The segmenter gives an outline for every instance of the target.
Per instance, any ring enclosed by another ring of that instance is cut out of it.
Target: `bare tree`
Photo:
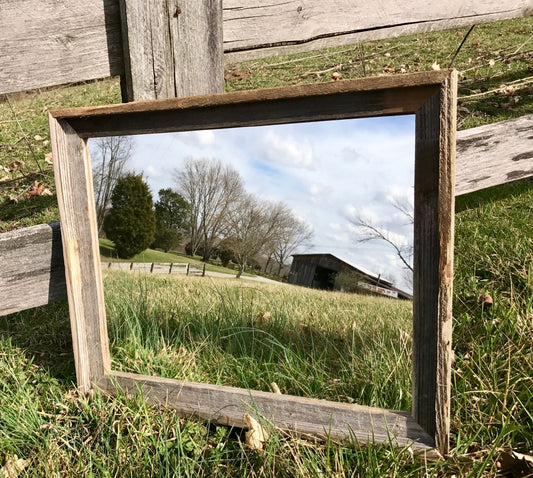
[[[277,275],[280,276],[283,268],[292,254],[301,246],[310,242],[313,235],[313,230],[311,226],[302,220],[295,217],[292,211],[288,210],[283,219],[279,223],[279,229],[275,237],[274,246],[272,250],[272,256],[278,266]]]
[[[413,245],[412,240],[404,244],[399,236],[390,230],[383,226],[377,225],[371,221],[359,215],[352,218],[350,222],[357,227],[359,234],[357,241],[361,243],[376,240],[382,241],[388,244],[392,247],[407,270],[412,274],[413,270],[412,259],[413,261]],[[412,204],[407,201],[402,201],[395,198],[391,198],[390,203],[396,209],[406,218],[409,224],[414,224],[414,213]]]
[[[222,236],[227,226],[227,216],[231,205],[239,200],[243,192],[243,186],[241,176],[235,169],[228,165],[224,166],[219,159],[201,159],[187,158],[183,170],[175,170],[174,177],[177,182],[179,191],[190,205],[191,220],[190,231],[191,250],[194,256],[202,247],[203,260],[207,260],[210,256],[213,247],[214,241]]]
[[[93,151],[93,178],[97,221],[98,231],[100,235],[103,231],[103,225],[104,217],[110,205],[111,196],[116,184],[117,180],[126,174],[126,165],[132,154],[134,147],[134,143],[132,137],[122,136],[110,137],[98,138],[94,140],[95,148]]]
[[[234,203],[227,217],[228,225],[225,243],[231,249],[239,267],[237,275],[237,279],[241,276],[250,259],[258,255],[264,246],[264,244],[270,241],[270,236],[272,232],[271,224],[268,224],[269,204],[261,203],[255,195],[247,194],[243,194],[238,202]]]

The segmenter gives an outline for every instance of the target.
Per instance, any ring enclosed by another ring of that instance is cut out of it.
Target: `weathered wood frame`
[[[110,391],[117,387],[133,393],[141,389],[146,399],[174,407],[185,415],[195,415],[223,424],[245,426],[243,412],[252,410],[279,428],[299,433],[391,443],[402,446],[408,444],[422,450],[435,448],[444,453],[448,451],[450,406],[453,245],[456,76],[455,71],[437,71],[390,77],[369,78],[341,82],[133,103],[109,106],[56,110],[49,116],[63,243],[63,247],[78,386],[85,393],[96,387]],[[415,258],[413,324],[413,409],[410,413],[213,385],[131,374],[111,370],[95,216],[90,161],[86,139],[93,137],[181,131],[392,115],[416,114],[415,155]]]

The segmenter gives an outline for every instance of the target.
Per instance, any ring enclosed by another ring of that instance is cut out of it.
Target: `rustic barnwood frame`
[[[251,409],[279,428],[298,433],[392,443],[402,446],[408,444],[422,450],[436,448],[443,453],[448,451],[450,406],[453,245],[456,76],[455,71],[434,71],[402,76],[370,78],[341,82],[132,103],[119,105],[58,110],[51,112],[49,118],[61,223],[62,239],[78,387],[85,393],[96,387],[112,392],[118,387],[128,392],[142,391],[147,400],[173,407],[185,415],[194,415],[223,424],[245,426],[243,413]],[[415,258],[413,324],[413,408],[412,413],[207,384],[203,384],[120,372],[111,369],[96,226],[90,161],[87,140],[92,137],[181,131],[392,115],[416,114],[415,153]]]

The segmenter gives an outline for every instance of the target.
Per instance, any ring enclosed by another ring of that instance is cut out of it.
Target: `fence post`
[[[153,261],[151,264],[150,273],[153,273],[154,265]]]
[[[173,263],[171,261],[169,268],[169,274],[173,273],[172,272]]]
[[[186,274],[186,275],[190,275],[189,274],[190,263],[187,263]]]
[[[205,263],[203,264],[202,277],[206,276],[205,275],[206,265]]]
[[[177,3],[164,0],[120,0],[126,91],[127,101],[177,97],[222,92],[224,88],[223,63],[222,15],[222,0],[181,0]]]

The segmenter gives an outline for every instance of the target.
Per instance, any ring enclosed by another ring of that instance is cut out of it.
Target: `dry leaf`
[[[279,390],[279,386],[274,382],[270,383],[273,393],[282,395],[280,388]]]
[[[342,75],[338,72],[334,72],[331,76],[332,81],[338,81],[338,80],[342,79]]]
[[[432,70],[438,71],[439,69],[440,71],[440,65],[435,61],[431,66]]]
[[[25,164],[24,163],[24,162],[19,160],[15,160],[7,169],[7,172],[12,172],[16,171]]]
[[[46,190],[45,186],[43,184],[36,180],[26,193],[26,198],[30,198],[36,196],[41,196]],[[48,195],[52,194],[48,190]]]
[[[45,153],[44,158],[46,163],[51,164],[53,164],[52,155],[51,151],[50,153]]]
[[[6,175],[0,178],[0,182],[9,180],[10,178],[10,176]]]
[[[533,456],[523,454],[513,451],[508,452],[504,452],[499,459],[501,466],[501,472],[514,477],[520,477],[531,476],[533,473]]]
[[[44,140],[43,142],[43,146],[47,146],[49,144],[49,140]]]
[[[486,309],[490,308],[493,304],[493,300],[491,296],[487,293],[482,293],[478,298],[478,304],[482,306],[482,308]]]
[[[43,137],[39,135],[35,135],[34,138],[35,141],[44,141],[45,137],[44,139]]]
[[[490,67],[494,67],[495,65],[495,61],[494,59],[490,59],[489,61],[489,65]]]
[[[263,449],[264,443],[268,438],[268,434],[264,428],[260,424],[257,420],[247,413],[244,413],[244,419],[246,420],[249,430],[245,432],[245,442],[247,446],[253,449]]]
[[[22,471],[29,465],[29,460],[19,459],[15,454],[12,458],[8,459],[6,463],[0,470],[0,478],[17,478]]]

